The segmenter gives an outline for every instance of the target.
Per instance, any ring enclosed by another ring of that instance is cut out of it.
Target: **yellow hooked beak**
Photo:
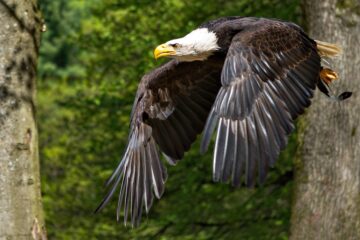
[[[170,46],[166,44],[160,44],[154,51],[154,55],[155,59],[157,59],[161,57],[170,56],[172,56],[176,55],[176,51],[175,51],[174,47]]]

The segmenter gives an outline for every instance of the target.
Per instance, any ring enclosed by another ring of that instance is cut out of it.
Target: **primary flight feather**
[[[264,183],[269,166],[273,166],[281,151],[287,145],[288,135],[294,130],[294,119],[304,112],[305,108],[309,106],[316,86],[330,97],[328,85],[331,77],[337,75],[330,69],[321,67],[321,57],[328,57],[338,54],[340,49],[334,45],[323,42],[317,42],[308,37],[300,27],[292,23],[261,18],[241,17],[225,17],[205,23],[182,38],[172,40],[157,47],[154,52],[155,58],[168,57],[173,59],[144,76],[139,85],[131,115],[131,124],[129,138],[125,153],[120,163],[106,184],[112,187],[96,211],[103,209],[120,185],[117,213],[118,218],[123,208],[125,224],[130,214],[132,226],[140,224],[143,208],[147,213],[152,205],[154,197],[158,198],[162,196],[167,175],[166,169],[160,159],[162,153],[170,164],[174,164],[183,158],[185,152],[189,150],[197,135],[203,132],[201,151],[206,151],[213,133],[217,128],[213,164],[213,180],[223,182],[230,181],[234,186],[238,186],[243,182],[248,186],[254,186],[257,175],[259,183]],[[349,97],[352,93],[343,93],[339,100]]]

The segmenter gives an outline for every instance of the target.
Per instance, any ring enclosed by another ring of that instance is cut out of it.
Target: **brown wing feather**
[[[286,146],[288,137],[294,128],[293,121],[297,116],[303,113],[305,108],[310,105],[312,96],[319,77],[320,65],[320,58],[317,52],[315,42],[308,38],[299,27],[292,24],[265,20],[257,25],[253,25],[239,33],[232,40],[224,65],[221,78],[222,86],[212,109],[205,128],[201,151],[206,151],[214,126],[218,122],[217,136],[215,145],[214,160],[214,181],[227,181],[231,176],[233,185],[240,185],[242,173],[245,175],[245,182],[249,187],[254,185],[257,170],[260,184],[264,182],[269,166],[273,165],[281,150]]]
[[[216,97],[218,91],[221,86],[220,81],[221,68],[224,59],[213,57],[204,62],[182,63],[173,60],[158,68],[143,77],[139,86],[131,116],[131,127],[128,146],[124,156],[119,165],[106,184],[112,185],[110,190],[96,211],[100,211],[109,201],[119,184],[121,185],[117,212],[118,218],[122,207],[124,208],[124,220],[126,225],[128,215],[131,215],[131,222],[133,226],[139,224],[141,219],[142,207],[148,212],[153,202],[153,192],[158,199],[163,194],[167,173],[160,159],[157,146],[171,164],[174,164],[183,157],[184,153],[188,150],[198,134],[203,130],[208,114]]]

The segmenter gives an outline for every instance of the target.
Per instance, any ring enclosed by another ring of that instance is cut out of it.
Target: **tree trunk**
[[[46,239],[41,203],[37,129],[35,118],[35,87],[36,65],[39,43],[41,23],[36,0],[0,0],[0,239],[12,240],[33,239]]]
[[[318,92],[315,96],[313,103],[302,122],[306,129],[300,129],[302,142],[300,153],[301,160],[295,163],[295,190],[292,216],[291,239],[360,239],[360,129],[358,129],[360,121],[360,77],[359,73],[360,61],[360,0],[304,0],[304,8],[309,34],[312,38],[338,44],[343,47],[343,55],[332,61],[332,67],[339,72],[340,81],[333,84],[333,89],[338,93],[342,90],[349,90],[355,92],[351,98],[339,103],[331,101]]]

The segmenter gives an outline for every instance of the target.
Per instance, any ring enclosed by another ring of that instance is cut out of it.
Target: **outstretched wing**
[[[118,219],[123,205],[124,208],[124,219],[125,224],[130,213],[132,225],[140,224],[143,206],[148,213],[153,201],[153,192],[158,199],[163,194],[165,181],[167,176],[165,168],[161,162],[158,147],[170,163],[174,164],[183,157],[184,153],[188,150],[198,134],[203,130],[207,117],[221,85],[220,78],[223,61],[214,57],[203,62],[187,63],[180,63],[173,60],[144,76],[139,86],[132,113],[129,140],[123,159],[108,181],[107,185],[112,185],[110,190],[96,211],[100,210],[107,204],[119,185],[121,184],[117,212]]]
[[[217,134],[214,153],[213,168],[213,177],[215,181],[226,181],[231,177],[232,185],[241,185],[241,175],[245,174],[245,184],[252,187],[256,181],[256,171],[258,171],[259,183],[264,182],[269,166],[273,165],[280,152],[287,144],[288,136],[294,128],[293,122],[296,117],[304,112],[304,109],[310,105],[313,92],[319,78],[320,64],[320,58],[317,52],[315,42],[307,37],[297,25],[280,22],[268,22],[246,29],[234,36],[223,67],[221,78],[222,85],[206,124],[201,149],[204,153],[207,148],[213,131],[217,124]]]

